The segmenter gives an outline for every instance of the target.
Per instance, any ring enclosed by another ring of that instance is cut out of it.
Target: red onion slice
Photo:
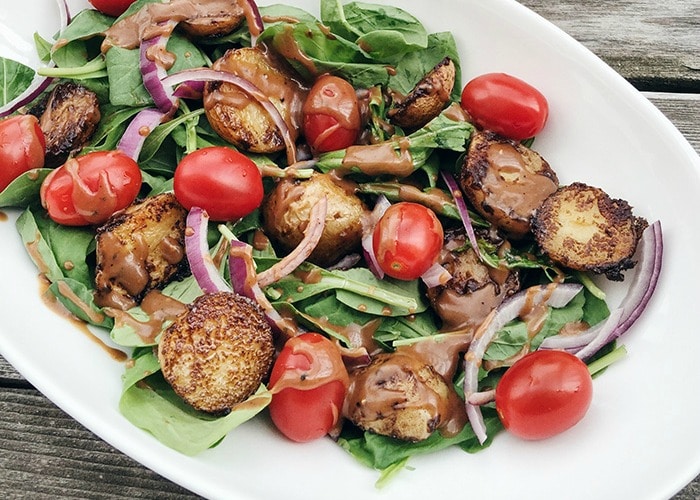
[[[296,163],[296,146],[288,126],[280,112],[269,99],[259,88],[249,81],[231,73],[204,68],[196,68],[194,69],[184,70],[165,77],[161,81],[164,86],[170,86],[174,87],[179,84],[184,82],[199,81],[221,81],[235,85],[247,94],[262,106],[270,117],[282,136],[285,144],[288,164],[291,165]]]
[[[300,332],[299,328],[291,319],[283,318],[268,300],[258,283],[255,269],[255,265],[252,255],[252,246],[233,238],[230,242],[229,262],[230,278],[234,292],[255,300],[263,310],[268,322],[282,342]]]
[[[173,112],[177,108],[178,100],[174,95],[172,86],[164,84],[162,80],[168,75],[166,69],[160,61],[158,54],[166,52],[166,47],[170,36],[158,35],[141,42],[140,47],[140,57],[139,62],[144,86],[151,96],[157,108],[164,113],[169,114]],[[175,20],[166,22],[171,26],[175,26]]]
[[[452,275],[442,265],[438,263],[434,263],[421,277],[422,281],[426,284],[427,287],[432,288],[437,286],[444,285],[452,279]]]
[[[324,230],[327,211],[327,198],[324,196],[315,204],[310,213],[310,219],[304,233],[304,237],[297,247],[277,263],[265,271],[258,274],[257,278],[258,286],[263,287],[268,286],[294,271],[302,262],[306,260],[316,247]]]
[[[660,221],[656,221],[646,228],[639,242],[637,272],[632,281],[626,295],[619,305],[619,312],[614,311],[605,321],[578,335],[558,335],[550,337],[544,340],[540,347],[544,349],[560,349],[573,350],[580,359],[587,359],[594,354],[606,344],[617,338],[627,331],[643,312],[655,290],[661,270],[663,255],[663,238]]]
[[[239,4],[243,9],[244,13],[251,37],[251,46],[255,46],[257,38],[262,32],[264,29],[264,24],[256,2],[253,0],[239,0]]]
[[[36,99],[53,81],[53,77],[41,77],[36,75],[29,87],[14,99],[0,107],[0,119],[10,115],[20,108]],[[67,26],[70,21],[70,14],[66,0],[57,0],[57,4],[59,12],[59,32],[63,31]],[[48,67],[54,67],[53,63]]]
[[[471,246],[477,256],[481,261],[481,256],[478,244],[474,230],[462,192],[452,175],[447,172],[441,171],[442,176],[447,186],[451,193],[464,226]]]
[[[192,274],[200,287],[204,293],[212,293],[222,291],[230,291],[231,287],[228,285],[219,272],[209,252],[209,248],[207,240],[207,232],[209,217],[206,211],[198,207],[192,207],[188,214],[186,221],[185,240],[185,250]]]
[[[374,207],[372,211],[369,215],[362,218],[363,236],[361,242],[364,257],[370,271],[379,279],[383,279],[384,273],[379,265],[374,252],[372,240],[374,228],[391,204],[385,195],[380,195],[377,199]]]
[[[469,401],[472,395],[478,392],[478,373],[484,355],[495,334],[504,327],[507,323],[520,316],[526,305],[537,306],[543,303],[551,307],[563,307],[581,291],[582,286],[577,284],[559,284],[553,283],[548,285],[534,286],[520,292],[507,299],[497,308],[490,313],[476,332],[465,356],[465,374],[464,387],[465,405],[468,418],[474,432],[480,443],[483,444],[487,438],[486,429],[481,411],[478,405],[471,404]]]
[[[166,115],[161,111],[153,108],[149,108],[141,111],[135,116],[127,127],[118,144],[117,149],[123,152],[136,161],[137,161],[145,140],[156,127],[162,122]]]

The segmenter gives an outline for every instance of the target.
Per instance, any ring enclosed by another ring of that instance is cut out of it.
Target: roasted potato
[[[184,239],[187,212],[177,201],[173,194],[165,193],[136,202],[122,211],[115,214],[103,225],[97,229],[96,244],[96,289],[95,300],[98,305],[113,307],[125,310],[137,305],[146,293],[151,290],[161,288],[177,275],[187,265],[184,248]]]
[[[446,57],[418,82],[408,95],[394,103],[393,107],[389,110],[387,115],[392,124],[408,129],[415,129],[421,127],[440,114],[450,101],[450,96],[455,83],[456,71],[454,63],[450,58]]]
[[[469,246],[464,229],[446,231],[444,245],[438,261],[453,277],[444,285],[440,285],[428,289],[426,294],[434,311],[442,319],[442,331],[472,331],[479,327],[488,314],[506,298],[518,291],[520,287],[520,279],[517,271],[490,267],[481,262],[474,250]],[[491,239],[497,246],[509,244],[492,234]]]
[[[323,197],[327,197],[328,207],[324,228],[321,239],[308,260],[322,266],[330,265],[360,246],[362,235],[362,217],[367,211],[366,205],[354,194],[353,184],[349,181],[336,180],[329,174],[317,174],[307,180],[291,179],[282,179],[264,200],[262,205],[263,225],[266,234],[275,242],[288,251],[296,247],[301,241],[310,218],[310,213],[314,205]]]
[[[397,352],[379,354],[373,358],[371,364],[356,370],[350,374],[351,380],[344,406],[344,416],[361,429],[403,440],[414,442],[426,439],[438,428],[449,413],[450,390],[444,379],[429,365],[411,355]]]
[[[558,179],[556,174],[539,154],[520,143],[487,131],[475,134],[471,140],[468,151],[460,170],[459,179],[462,190],[467,198],[478,212],[512,239],[521,239],[530,232],[530,220],[532,215],[548,195],[556,191],[558,187]]]
[[[554,261],[567,268],[604,274],[611,280],[619,281],[623,280],[622,271],[631,268],[635,265],[632,259],[642,233],[648,224],[646,220],[633,215],[631,206],[624,200],[613,199],[600,188],[589,186],[583,183],[575,183],[562,187],[545,199],[542,205],[535,212],[532,223],[534,236],[541,249]]]
[[[204,104],[206,115],[211,125],[218,134],[227,141],[244,150],[257,153],[271,153],[285,150],[285,141],[279,129],[263,106],[254,98],[235,85],[224,82],[206,82],[204,93]],[[241,48],[228,50],[221,58],[214,62],[213,69],[226,71],[249,81],[261,91],[279,111],[286,122],[293,141],[297,139],[302,121],[301,110],[308,91],[291,67],[272,53],[256,48]]]
[[[272,331],[259,305],[252,300],[232,292],[218,292],[199,296],[188,308],[187,312],[179,316],[163,333],[158,346],[158,355],[163,375],[175,392],[194,408],[202,411],[219,414],[226,413],[253,394],[267,375],[273,362],[274,350]]]
[[[245,18],[245,14],[239,0],[229,0],[226,2],[210,2],[210,8],[202,9],[196,9],[192,8],[187,18],[179,23],[179,27],[189,35],[197,37],[207,37],[222,36],[230,33],[240,26],[243,22]]]
[[[57,85],[31,109],[30,113],[37,117],[46,142],[45,166],[49,168],[58,166],[65,162],[68,157],[82,149],[90,140],[101,118],[101,114],[98,99],[95,93],[76,83],[69,81]]]

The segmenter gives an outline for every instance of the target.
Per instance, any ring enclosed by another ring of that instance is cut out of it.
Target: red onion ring
[[[139,112],[132,120],[125,131],[117,145],[117,149],[123,152],[136,161],[137,161],[145,140],[156,127],[162,122],[166,115],[162,111],[152,108],[148,108]]]
[[[447,172],[441,171],[442,176],[447,186],[451,193],[464,226],[471,246],[477,256],[481,261],[481,256],[478,244],[474,230],[462,192],[452,175]]]
[[[366,263],[371,272],[379,279],[383,279],[384,273],[379,265],[374,252],[372,241],[374,228],[391,204],[385,195],[380,195],[377,199],[374,207],[371,213],[362,219],[363,233],[361,244]]]
[[[162,85],[174,87],[180,83],[192,81],[221,81],[235,85],[247,94],[262,106],[270,117],[282,136],[286,147],[287,161],[289,165],[296,163],[296,146],[288,126],[278,109],[273,105],[268,96],[263,93],[259,88],[249,81],[231,73],[204,68],[196,68],[194,69],[184,70],[167,76],[160,81],[164,84]]]
[[[548,285],[534,286],[519,292],[507,299],[491,312],[477,330],[465,356],[465,371],[464,388],[465,406],[468,419],[477,438],[482,445],[486,440],[487,435],[482,413],[478,405],[470,403],[471,396],[478,392],[478,373],[484,355],[495,334],[499,331],[509,322],[518,317],[526,304],[539,305],[543,303],[551,307],[563,307],[577,294],[581,291],[582,286],[577,284],[560,284],[552,283]]]
[[[166,114],[173,113],[177,107],[178,103],[178,99],[173,95],[173,90],[172,86],[165,85],[162,81],[167,75],[166,69],[154,55],[155,52],[165,52],[169,36],[162,35],[158,35],[141,42],[140,46],[139,59],[140,69],[144,86],[152,98],[157,108]],[[167,24],[172,28],[177,23],[168,20]]]
[[[212,293],[222,291],[230,291],[231,289],[219,272],[210,254],[207,239],[207,232],[209,217],[206,211],[198,207],[192,207],[187,216],[185,234],[185,250],[192,274],[197,283],[204,293]]]

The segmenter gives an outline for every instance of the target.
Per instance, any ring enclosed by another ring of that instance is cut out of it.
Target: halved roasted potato
[[[440,374],[431,366],[411,355],[396,352],[376,355],[370,364],[351,373],[351,383],[348,389],[343,412],[345,417],[361,429],[403,440],[414,442],[425,440],[450,417],[450,389]]]
[[[125,310],[137,305],[146,293],[151,290],[161,288],[177,275],[186,265],[184,242],[187,212],[177,201],[173,193],[164,193],[135,203],[114,215],[102,226],[97,230],[96,243],[96,289],[95,300],[98,305],[112,307]]]
[[[227,0],[229,1],[209,2],[209,6],[205,9],[200,8],[198,9],[191,5],[189,16],[179,23],[179,27],[191,36],[202,37],[222,36],[232,32],[241,25],[245,18],[245,14],[240,2],[237,0]]]
[[[438,115],[450,101],[450,96],[455,83],[456,71],[454,63],[450,58],[446,57],[418,82],[408,95],[404,98],[394,103],[394,107],[388,111],[388,116],[392,124],[408,129],[420,128]]]
[[[307,180],[293,179],[282,179],[264,200],[262,207],[263,223],[266,234],[287,251],[296,247],[304,237],[304,232],[309,222],[312,208],[323,197],[327,198],[328,205],[325,226],[320,240],[309,258],[310,261],[322,266],[331,265],[343,256],[359,248],[362,236],[362,217],[367,211],[365,204],[355,195],[351,181],[334,180],[331,174],[317,174]]]
[[[589,186],[583,183],[574,183],[559,189],[547,198],[534,214],[532,222],[535,239],[543,251],[554,261],[568,268],[583,271],[605,274],[609,279],[619,281],[623,279],[622,271],[631,268],[635,265],[632,259],[642,233],[648,224],[645,219],[634,216],[631,207],[625,200],[613,199],[600,188]]]
[[[259,305],[252,300],[232,292],[219,292],[202,295],[187,307],[187,312],[181,315],[164,331],[158,346],[158,356],[164,377],[179,396],[196,409],[212,413],[225,413],[254,393],[268,374],[273,360],[274,348],[272,331]]]
[[[485,130],[473,135],[459,175],[460,185],[466,197],[481,215],[513,239],[520,239],[530,232],[530,220],[533,213],[549,195],[558,189],[558,178],[547,162],[536,152],[520,143]]]
[[[285,150],[284,137],[270,115],[259,101],[234,84],[218,81],[206,83],[204,91],[204,106],[207,118],[216,132],[227,141],[244,150],[257,153],[271,153]],[[297,138],[302,122],[302,106],[308,92],[306,87],[287,63],[272,53],[258,48],[244,48],[228,50],[211,68],[228,72],[247,80],[260,90],[279,111],[286,123],[293,141]]]

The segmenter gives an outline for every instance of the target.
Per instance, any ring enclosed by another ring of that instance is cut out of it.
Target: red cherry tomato
[[[487,129],[515,140],[521,140],[533,137],[542,130],[548,117],[549,108],[547,100],[540,91],[520,79],[504,73],[489,73],[477,77],[466,84],[461,95],[461,107],[468,112],[476,125],[483,129]]]
[[[398,279],[407,280],[416,279],[425,273],[435,262],[442,247],[444,234],[442,226],[440,222],[433,211],[420,204],[409,202],[400,202],[390,206],[375,226],[372,237],[373,249],[379,266],[387,275]]]
[[[105,14],[115,17],[119,16],[126,11],[129,6],[137,0],[88,0],[96,9]]]
[[[338,77],[329,75],[323,75],[314,84],[310,90],[302,110],[303,114],[303,129],[306,139],[313,151],[318,153],[343,149],[351,145],[356,141],[361,125],[359,105],[354,88],[346,81]]]
[[[74,226],[80,226],[103,223],[114,213],[130,205],[137,198],[142,182],[142,176],[138,164],[130,157],[119,151],[97,151],[71,159],[48,175],[42,183],[40,194],[42,205],[46,208],[51,219],[60,224]]]
[[[294,441],[305,442],[325,436],[338,422],[340,417],[349,379],[338,348],[327,338],[317,333],[305,333],[288,340],[274,363],[270,377],[269,386],[273,394],[269,409],[273,423],[285,436]]]
[[[550,350],[530,353],[513,364],[503,375],[496,388],[495,399],[497,412],[505,428],[515,435],[528,440],[535,440],[547,438],[562,432],[578,423],[586,413],[592,400],[592,379],[585,363],[575,356],[564,351]]]
[[[4,190],[11,182],[22,174],[30,170],[43,167],[45,155],[45,138],[36,117],[31,115],[17,115],[0,121],[0,191]]]
[[[222,146],[211,146],[190,153],[181,160],[174,173],[174,193],[179,202],[188,210],[195,206],[205,209],[213,221],[228,221],[238,219],[252,212],[261,204],[264,192],[260,170],[252,160],[238,151]]]

